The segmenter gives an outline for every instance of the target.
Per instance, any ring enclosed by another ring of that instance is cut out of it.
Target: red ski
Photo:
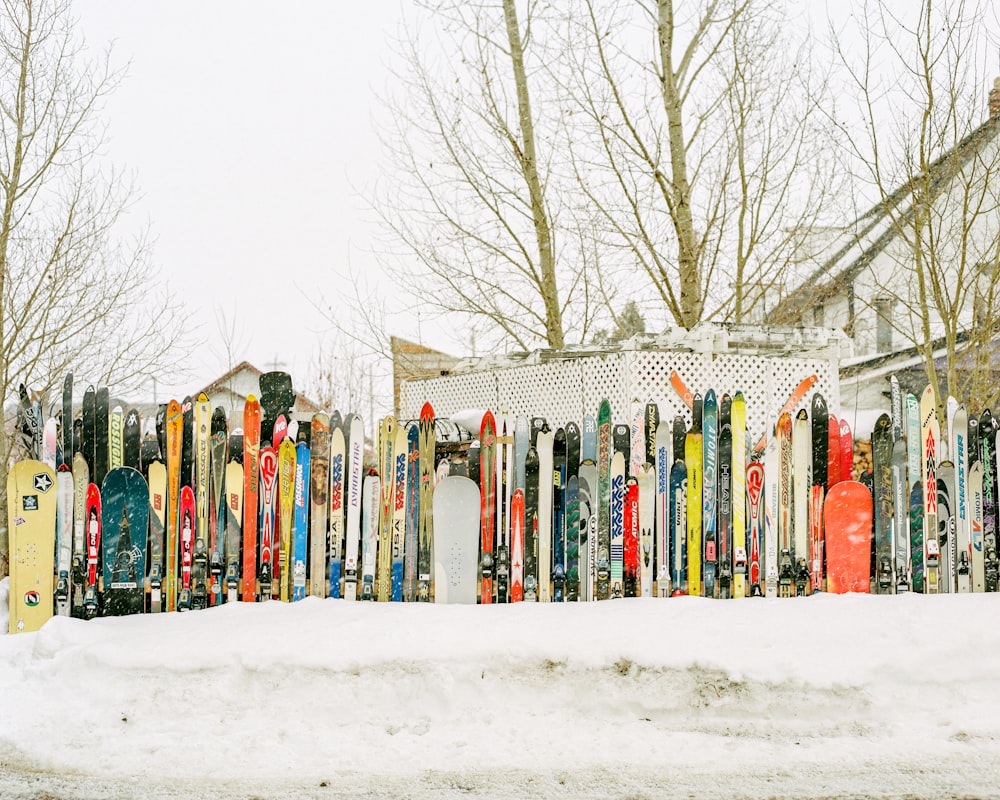
[[[242,601],[253,603],[256,599],[257,559],[257,542],[259,503],[259,465],[261,406],[256,396],[250,394],[247,398],[244,411],[243,439],[244,451],[243,547],[243,570]]]
[[[639,580],[639,488],[637,480],[633,475],[626,478],[623,514],[624,544],[623,569],[624,575],[624,597],[637,597]]]
[[[100,491],[96,484],[90,483],[87,488],[86,501],[86,564],[87,568],[86,581],[86,588],[84,598],[84,617],[90,619],[97,615],[99,609],[98,600],[98,573],[99,557],[101,550],[101,524],[102,512]]]
[[[259,461],[261,498],[262,502],[260,533],[260,553],[258,577],[261,600],[271,600],[275,571],[273,552],[276,523],[277,466],[279,461],[273,447],[261,448]]]
[[[521,602],[523,598],[524,544],[524,525],[525,505],[524,489],[518,488],[513,493],[511,501],[510,523],[512,548],[511,559],[511,602]]]

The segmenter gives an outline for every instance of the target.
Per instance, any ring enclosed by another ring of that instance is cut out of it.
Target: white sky
[[[376,179],[378,150],[372,117],[378,113],[377,94],[385,91],[392,42],[402,14],[402,3],[305,0],[286,7],[259,0],[197,2],[170,0],[73,0],[82,33],[92,50],[113,42],[116,62],[131,62],[127,79],[108,101],[104,116],[109,125],[108,158],[134,172],[142,196],[131,213],[131,225],[149,224],[155,242],[154,261],[177,293],[184,295],[204,338],[219,337],[218,312],[237,328],[238,360],[245,358],[261,368],[286,368],[301,389],[318,342],[330,326],[305,297],[349,300],[353,294],[345,287],[349,262],[356,273],[372,276],[377,267],[370,251],[374,220],[361,193]],[[175,388],[179,392],[211,381],[229,366],[219,343],[197,349],[189,376]],[[391,333],[415,337],[418,331],[402,320]],[[158,389],[161,399],[172,383],[165,375]]]
[[[330,326],[306,298],[337,303],[350,315],[355,292],[348,284],[349,270],[378,286],[380,271],[371,250],[378,227],[364,196],[378,178],[378,95],[387,91],[394,39],[404,14],[412,12],[413,0],[303,0],[284,7],[261,0],[72,0],[82,33],[93,49],[114,42],[117,63],[131,62],[127,81],[109,98],[104,116],[109,125],[108,158],[134,172],[142,195],[132,211],[130,225],[149,224],[155,241],[154,260],[177,294],[184,294],[200,336],[209,343],[194,352],[186,378],[161,377],[159,399],[172,390],[179,396],[219,376],[229,365],[219,332],[219,313],[236,329],[236,360],[248,359],[262,369],[282,368],[292,373],[297,389],[305,389],[311,361]],[[470,350],[462,335],[426,317],[418,323],[412,299],[396,299],[401,312],[390,320],[389,331],[461,356]],[[813,23],[822,29],[826,12],[843,19],[848,7],[818,2],[810,6]]]

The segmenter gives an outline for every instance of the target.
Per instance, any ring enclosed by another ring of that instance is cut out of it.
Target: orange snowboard
[[[871,546],[873,507],[871,492],[860,482],[845,480],[831,487],[824,503],[825,535],[825,544],[827,567],[827,591],[834,593],[859,592],[870,592]]]

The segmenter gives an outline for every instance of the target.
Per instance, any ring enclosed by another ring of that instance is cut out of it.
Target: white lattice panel
[[[665,342],[601,354],[581,353],[578,357],[518,364],[404,383],[401,402],[403,413],[416,417],[423,402],[429,399],[441,417],[469,408],[489,408],[501,412],[545,417],[552,425],[562,425],[571,420],[580,421],[586,413],[595,414],[603,397],[610,401],[614,422],[627,422],[628,409],[633,400],[643,404],[651,400],[659,405],[661,419],[671,419],[679,413],[690,424],[691,413],[670,381],[674,370],[692,394],[714,388],[717,394],[743,392],[747,405],[748,429],[755,440],[763,433],[769,413],[777,412],[804,378],[816,374],[818,382],[801,403],[807,407],[813,393],[821,391],[832,414],[839,411],[839,390],[835,351],[816,339],[796,343],[800,332],[791,332],[791,344],[775,345],[770,334],[761,338],[761,353],[754,354],[752,343],[741,342],[728,330],[728,338],[716,338],[699,331],[687,342],[674,339]]]
[[[588,413],[596,417],[602,400],[606,397],[611,405],[613,420],[624,422],[626,418],[624,412],[629,401],[628,382],[628,374],[625,355],[621,353],[614,353],[603,356],[592,356],[581,359],[581,370],[583,409],[584,414]]]
[[[428,401],[432,404],[436,416],[447,417],[464,410],[473,409],[495,409],[497,405],[497,380],[496,373],[491,371],[461,373],[428,379],[406,381],[401,385],[400,396],[401,416],[408,419],[418,419],[423,403]]]
[[[498,410],[516,415],[543,416],[552,426],[563,425],[568,421],[581,419],[583,409],[580,362],[574,359],[526,365],[508,369],[497,370],[498,386]]]

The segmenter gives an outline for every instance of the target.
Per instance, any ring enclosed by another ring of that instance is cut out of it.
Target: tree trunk
[[[661,92],[668,123],[668,142],[671,166],[672,221],[677,238],[678,271],[680,278],[680,302],[682,317],[678,322],[688,329],[701,320],[704,304],[699,247],[694,227],[691,206],[691,189],[688,178],[687,144],[685,139],[681,104],[672,57],[674,26],[673,0],[658,0],[658,42],[660,54],[662,87]]]
[[[544,202],[544,195],[537,169],[534,128],[524,64],[521,36],[517,15],[515,0],[504,0],[503,4],[512,65],[517,95],[521,141],[513,143],[518,156],[521,171],[529,191],[532,215],[539,256],[539,288],[544,305],[547,343],[550,348],[562,349],[565,343],[555,266],[555,254],[550,225]]]

